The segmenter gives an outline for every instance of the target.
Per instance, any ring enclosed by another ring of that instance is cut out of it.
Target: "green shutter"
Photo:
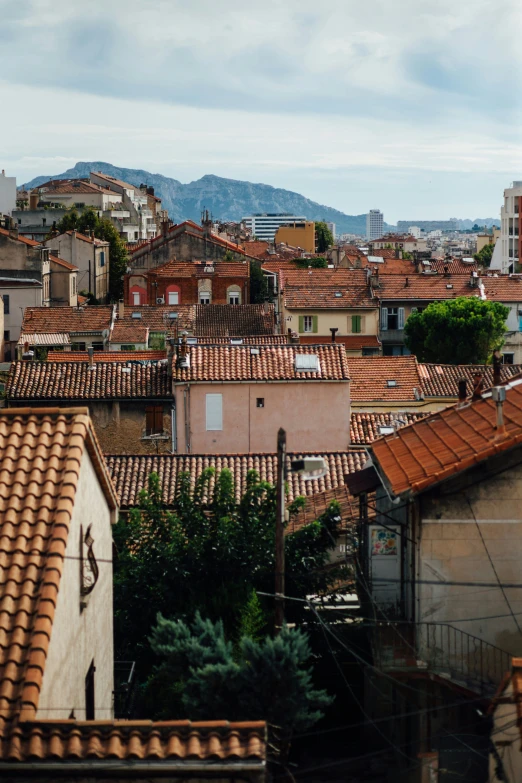
[[[361,316],[359,315],[353,315],[352,318],[352,333],[356,334],[361,332]]]
[[[299,334],[304,333],[304,316],[299,316]]]
[[[313,333],[317,333],[318,331],[318,316],[313,316]]]

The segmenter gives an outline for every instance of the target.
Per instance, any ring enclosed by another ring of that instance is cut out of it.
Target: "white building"
[[[326,222],[326,225],[332,234],[335,242],[336,236],[336,224],[332,222]]]
[[[377,239],[383,235],[383,228],[384,224],[383,213],[377,209],[373,209],[366,215],[366,237],[371,240]]]
[[[420,239],[421,237],[421,228],[417,226],[410,226],[408,229],[408,234],[416,238],[416,239]]]
[[[275,238],[275,234],[280,226],[291,225],[297,222],[305,222],[308,218],[301,216],[296,216],[289,213],[261,213],[241,218],[245,228],[251,232],[253,236],[260,240],[272,242]]]
[[[0,214],[11,215],[12,211],[16,208],[16,177],[7,177],[4,170],[2,169],[0,177]]]
[[[520,263],[522,236],[522,181],[514,181],[510,188],[504,189],[504,204],[501,208],[501,229],[500,238],[497,242],[491,264],[491,268],[500,270],[505,273],[515,272],[515,265]]]

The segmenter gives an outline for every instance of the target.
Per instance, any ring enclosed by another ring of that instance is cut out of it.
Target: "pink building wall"
[[[350,444],[350,415],[349,382],[321,382],[317,383],[311,382],[290,382],[222,384],[216,383],[175,386],[177,433],[177,452],[187,452],[186,436],[186,415],[190,422],[190,453],[210,453],[275,452],[277,432],[282,425],[287,433],[287,450],[295,451],[345,450]],[[222,394],[222,430],[206,431],[206,394]],[[265,407],[257,407],[257,398],[263,398]],[[188,389],[186,400],[183,392]]]

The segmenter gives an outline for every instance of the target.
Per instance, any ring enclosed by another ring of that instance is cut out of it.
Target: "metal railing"
[[[391,668],[425,670],[462,684],[484,694],[493,692],[511,667],[511,654],[500,648],[449,624],[424,622],[414,623],[399,622],[377,622],[374,650],[380,666],[387,669]]]

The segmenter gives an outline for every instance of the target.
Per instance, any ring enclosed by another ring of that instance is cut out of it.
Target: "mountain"
[[[167,209],[172,220],[177,223],[187,218],[199,223],[202,211],[207,208],[216,219],[238,221],[244,216],[257,212],[290,213],[312,220],[323,220],[336,223],[336,233],[355,233],[364,235],[366,230],[366,215],[351,216],[329,207],[317,203],[297,193],[272,186],[207,175],[193,182],[184,184],[175,179],[137,169],[122,168],[103,162],[78,162],[74,167],[60,174],[36,177],[21,187],[28,189],[36,187],[51,179],[83,178],[88,177],[91,171],[99,171],[137,186],[144,184],[154,187],[156,194],[161,197],[163,208]]]
[[[489,229],[493,226],[500,228],[500,217],[495,218],[477,218],[473,220],[467,219],[457,221],[459,229],[463,230],[467,230],[472,228],[476,224],[481,228],[485,226]]]

